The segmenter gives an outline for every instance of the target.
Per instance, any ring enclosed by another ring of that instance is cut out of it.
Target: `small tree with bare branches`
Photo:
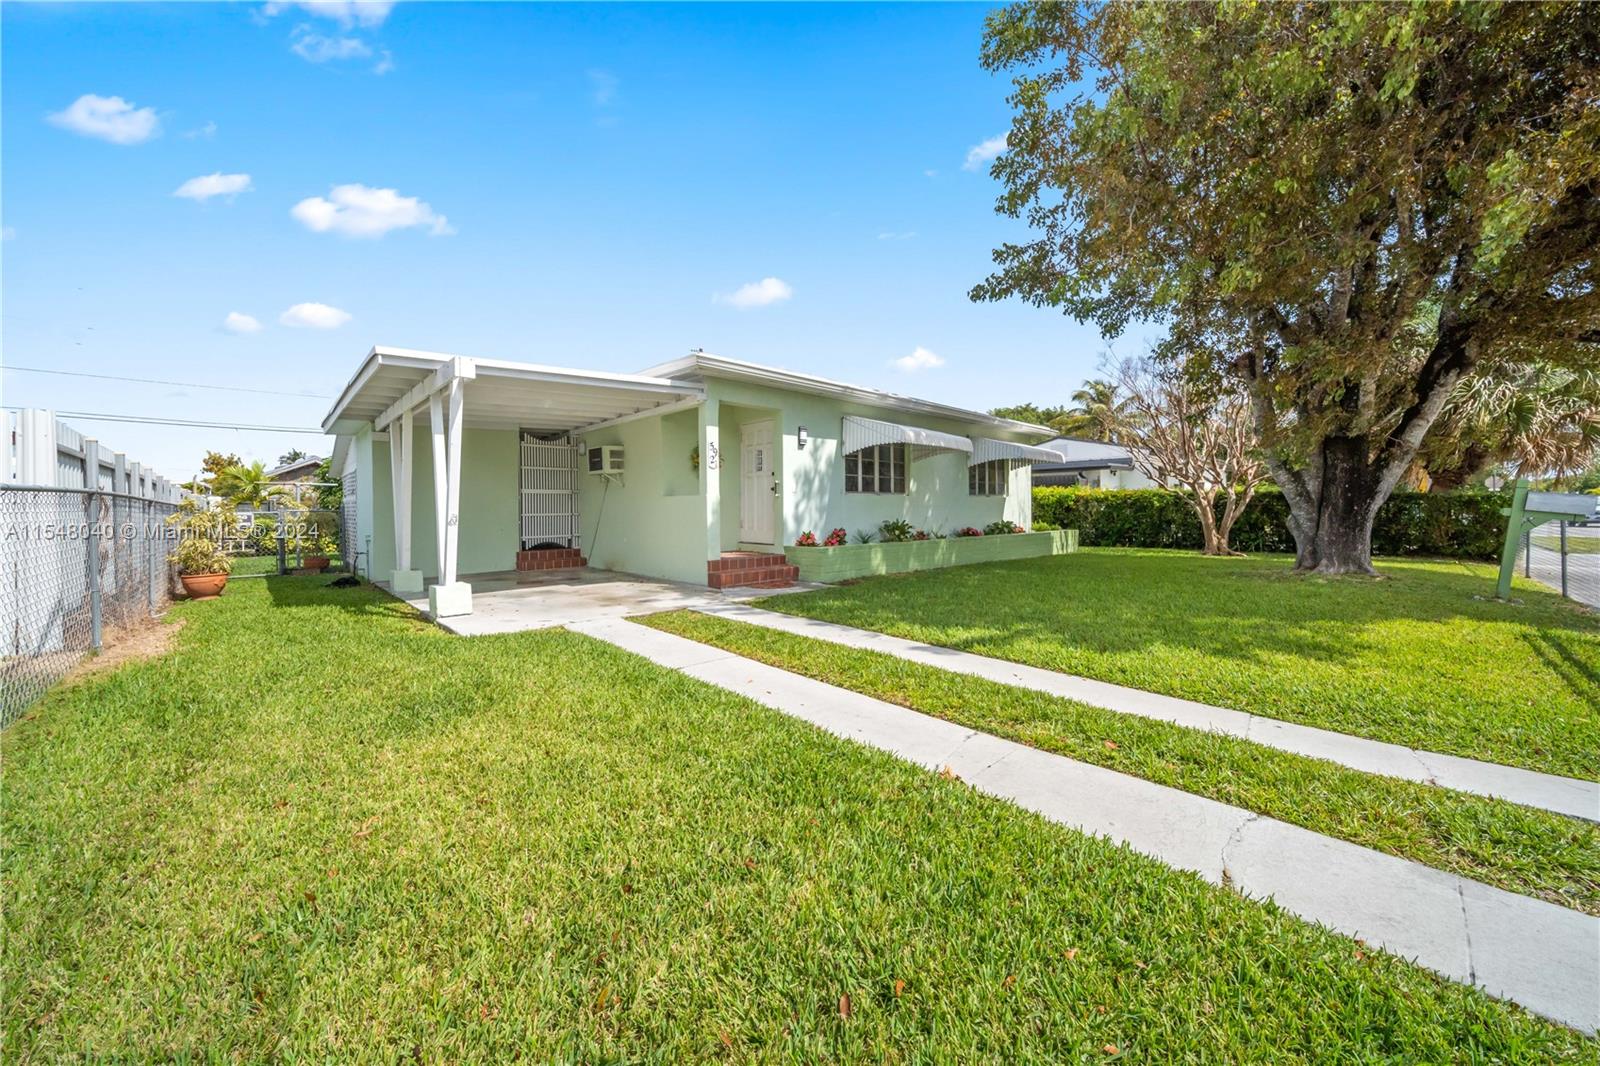
[[[1232,528],[1267,475],[1253,428],[1248,398],[1237,384],[1224,380],[1196,381],[1181,366],[1148,357],[1122,361],[1117,371],[1118,386],[1126,396],[1126,412],[1118,428],[1119,439],[1129,447],[1134,464],[1151,480],[1184,493],[1200,522],[1206,555],[1235,555],[1228,544]]]

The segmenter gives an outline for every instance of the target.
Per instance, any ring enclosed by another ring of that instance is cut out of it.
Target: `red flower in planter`
[[[818,542],[813,532],[809,531],[805,531],[796,539],[796,546],[818,546]]]
[[[829,534],[823,542],[823,546],[831,547],[844,545],[847,541],[847,531],[843,528],[835,528]]]
[[[983,531],[973,527],[969,526],[956,530],[954,535],[957,537],[980,537],[984,535]]]

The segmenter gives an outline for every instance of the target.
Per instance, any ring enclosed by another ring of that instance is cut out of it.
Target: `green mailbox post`
[[[1527,479],[1521,478],[1516,482],[1511,508],[1501,510],[1508,518],[1497,587],[1497,598],[1509,599],[1511,580],[1515,566],[1518,542],[1528,530],[1548,522],[1593,521],[1600,517],[1600,496],[1576,493],[1530,492]]]

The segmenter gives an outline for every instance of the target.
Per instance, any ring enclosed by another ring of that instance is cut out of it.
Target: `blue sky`
[[[5,364],[332,395],[374,343],[611,370],[636,370],[696,348],[978,408],[1028,399],[1059,403],[1096,367],[1106,346],[1094,328],[1020,303],[972,305],[965,292],[988,272],[990,248],[1022,231],[992,211],[997,185],[968,153],[1008,128],[1007,81],[977,66],[984,5],[578,5],[400,3],[363,7],[246,3],[3,5],[2,226]],[[328,400],[4,373],[5,404],[261,424],[316,425]],[[207,446],[269,460],[292,445],[324,453],[325,438],[80,422],[108,443],[174,477],[191,473]],[[260,330],[232,332],[227,316],[250,316]]]

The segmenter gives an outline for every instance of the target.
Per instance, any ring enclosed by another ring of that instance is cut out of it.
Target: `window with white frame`
[[[845,492],[850,493],[906,494],[907,444],[884,444],[865,448],[845,454]]]
[[[978,496],[1004,496],[1007,492],[1011,463],[1007,460],[1002,459],[981,462],[969,465],[969,495]]]

